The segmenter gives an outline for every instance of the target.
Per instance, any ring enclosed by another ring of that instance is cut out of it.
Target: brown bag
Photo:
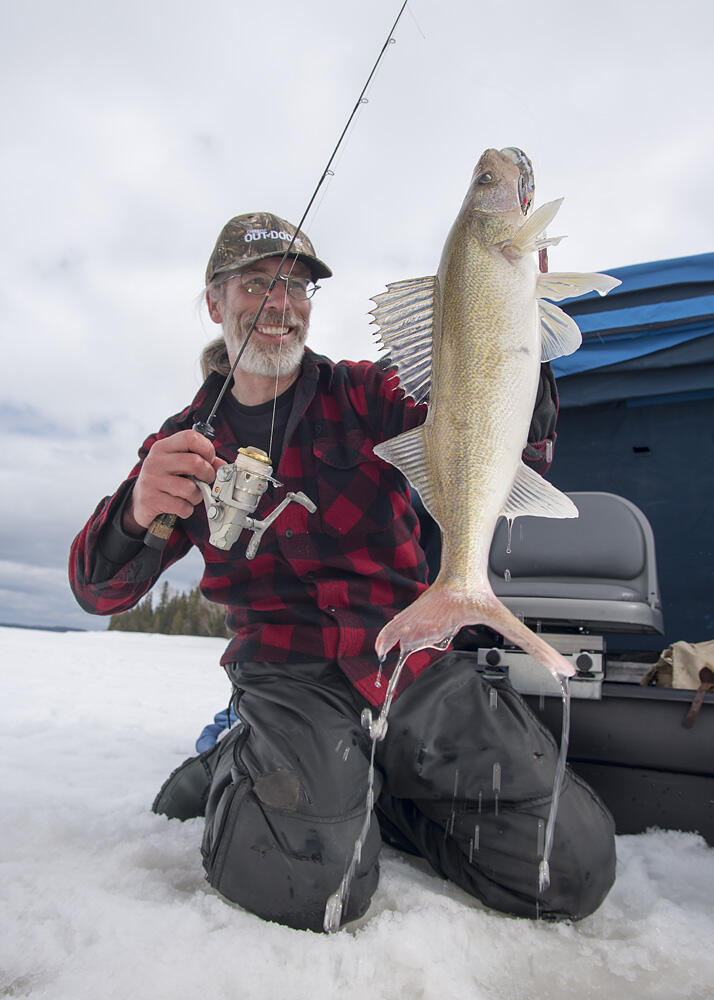
[[[662,651],[659,659],[650,669],[640,682],[644,685],[654,684],[658,686],[696,690],[700,687],[701,679],[700,672],[704,667],[714,671],[714,639],[694,644],[685,641],[677,641]]]

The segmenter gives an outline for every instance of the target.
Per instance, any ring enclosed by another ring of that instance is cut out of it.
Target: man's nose
[[[281,277],[279,277],[269,295],[269,301],[271,305],[277,305],[282,306],[287,304],[287,282]]]

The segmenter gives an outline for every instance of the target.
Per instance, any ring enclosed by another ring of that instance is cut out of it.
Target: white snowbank
[[[60,634],[1,628],[0,633],[0,840],[0,996],[55,999],[256,1000],[500,1000],[617,998],[663,1000],[714,997],[714,853],[697,835],[657,831],[618,839],[618,880],[600,911],[578,924],[552,925],[508,918],[488,911],[417,863],[385,849],[381,882],[369,912],[359,924],[330,937],[269,924],[224,902],[205,882],[199,854],[202,821],[170,822],[149,812],[153,797],[169,771],[188,755],[201,728],[227,702],[228,686],[218,662],[222,640],[97,632]]]

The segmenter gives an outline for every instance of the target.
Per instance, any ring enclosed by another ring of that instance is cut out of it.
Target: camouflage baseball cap
[[[296,230],[294,225],[270,213],[248,213],[233,218],[223,227],[209,260],[206,272],[206,286],[220,273],[240,269],[258,260],[272,256],[281,256],[285,253]],[[333,273],[324,262],[317,258],[312,244],[303,232],[299,230],[291,250],[291,255],[304,262],[309,269],[313,280],[330,277]]]

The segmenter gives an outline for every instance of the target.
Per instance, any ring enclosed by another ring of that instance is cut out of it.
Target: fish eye
[[[484,185],[489,184],[493,181],[493,176],[490,172],[486,171],[479,175],[476,179],[476,184],[480,185]]]

